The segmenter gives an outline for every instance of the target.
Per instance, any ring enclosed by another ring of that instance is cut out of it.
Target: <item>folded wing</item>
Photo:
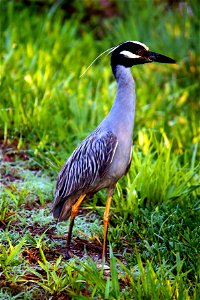
[[[63,208],[68,200],[71,199],[71,203],[69,203],[69,210],[76,200],[76,195],[80,194],[87,194],[104,175],[109,167],[113,159],[117,146],[118,142],[116,136],[112,132],[108,131],[103,133],[99,130],[96,130],[79,145],[72,154],[66,162],[61,170],[59,174],[57,183],[56,188],[55,198],[52,211],[55,218],[59,218]],[[68,212],[66,217],[65,218],[69,217]]]

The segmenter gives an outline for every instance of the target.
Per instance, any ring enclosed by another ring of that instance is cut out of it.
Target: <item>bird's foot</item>
[[[71,250],[70,252],[70,249],[67,249],[65,255],[65,259],[67,260],[71,259],[74,255]]]

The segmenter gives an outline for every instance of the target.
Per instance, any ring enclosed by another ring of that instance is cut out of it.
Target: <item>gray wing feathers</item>
[[[81,190],[87,193],[87,189],[94,184],[96,180],[102,178],[106,171],[112,161],[116,148],[118,143],[117,138],[112,132],[103,132],[95,131],[78,146],[66,162],[59,174],[56,189],[56,195],[55,199],[54,206],[58,204],[58,202],[65,200],[71,195]]]

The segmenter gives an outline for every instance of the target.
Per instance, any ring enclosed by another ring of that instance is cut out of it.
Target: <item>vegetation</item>
[[[14,1],[1,1],[1,35],[0,48],[1,62],[0,141],[1,145],[0,234],[0,299],[170,299],[200,299],[200,208],[199,157],[198,144],[200,139],[199,122],[199,9],[197,1],[179,2],[175,3],[149,0],[133,1],[117,1],[75,1],[70,5],[63,1],[32,2]],[[65,250],[65,235],[68,229],[68,222],[56,223],[50,213],[56,177],[60,167],[79,142],[93,130],[109,111],[116,93],[116,87],[109,65],[109,59],[106,55],[92,66],[83,77],[79,77],[99,53],[128,39],[143,41],[154,51],[162,53],[177,60],[177,65],[150,64],[133,68],[137,94],[137,108],[134,133],[133,161],[128,175],[119,181],[112,204],[109,233],[110,251],[110,269],[100,263],[101,245],[103,236],[102,219],[107,194],[102,191],[86,201],[75,222],[72,247],[75,257],[67,262],[63,257]]]

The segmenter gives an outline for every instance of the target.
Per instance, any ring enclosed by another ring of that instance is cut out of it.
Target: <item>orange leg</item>
[[[102,259],[106,261],[107,259],[107,235],[108,231],[109,215],[110,207],[113,193],[114,189],[110,189],[108,192],[108,196],[106,204],[106,209],[105,209],[103,221],[104,225],[104,237],[103,246]]]
[[[78,200],[72,207],[71,215],[70,218],[70,222],[68,234],[67,239],[67,247],[66,258],[69,258],[73,256],[70,250],[70,244],[72,235],[72,231],[74,223],[75,217],[76,217],[78,213],[79,207],[81,204],[86,195],[87,194],[84,194],[80,196]]]

